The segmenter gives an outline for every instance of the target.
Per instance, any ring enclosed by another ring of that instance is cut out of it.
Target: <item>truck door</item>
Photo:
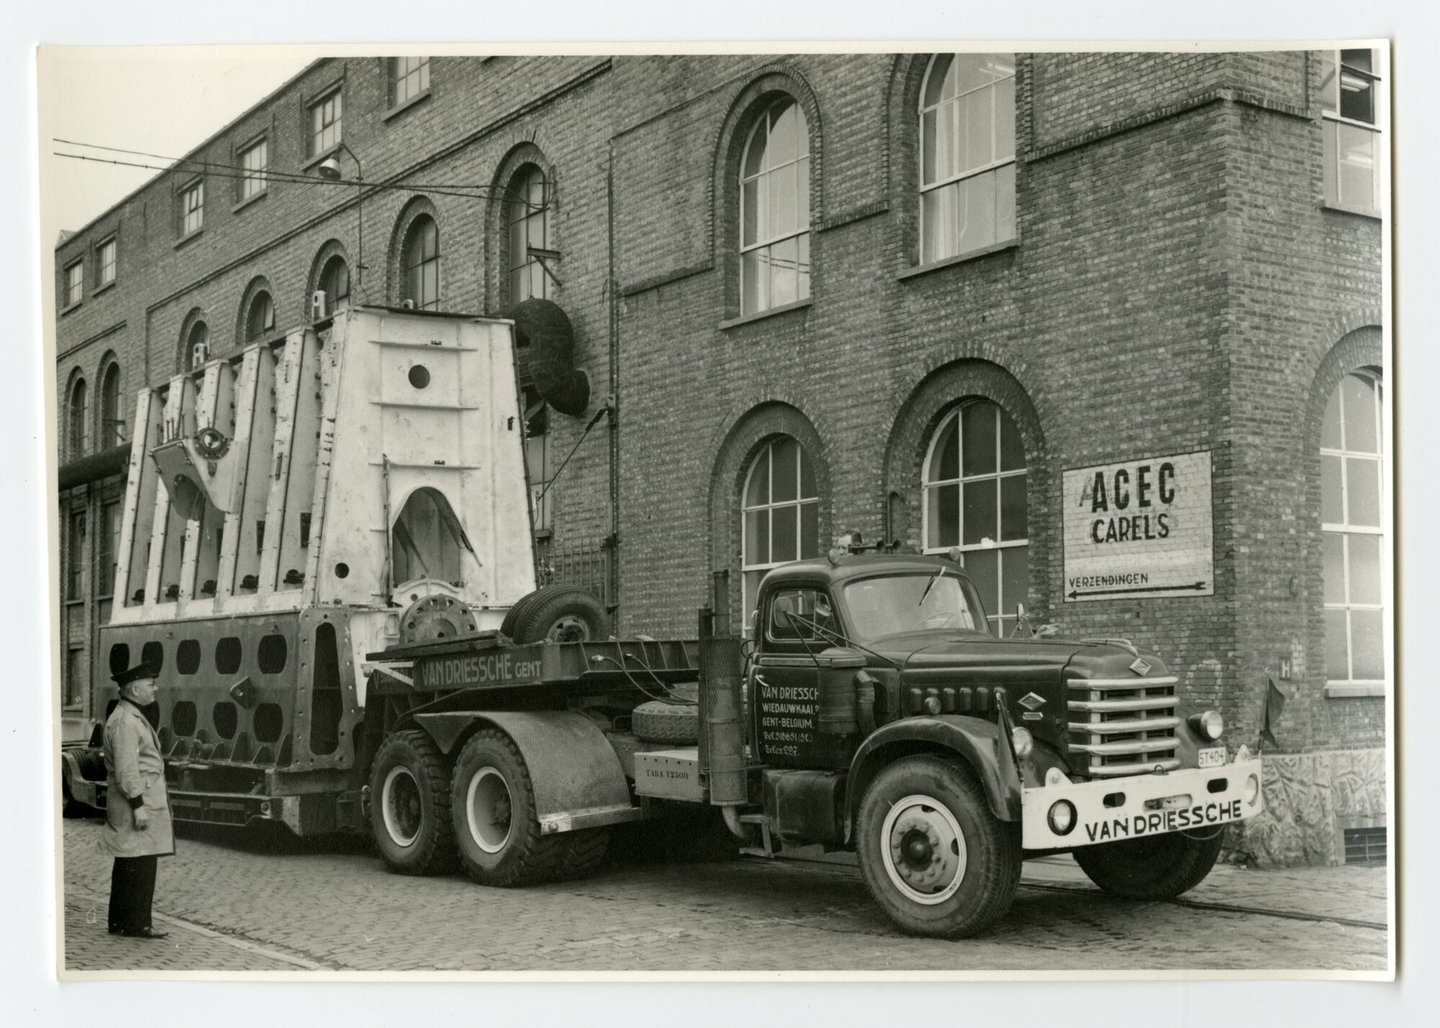
[[[821,668],[830,662],[819,655],[834,644],[824,632],[839,632],[831,596],[822,586],[786,586],[771,591],[762,603],[756,626],[757,656],[752,663],[749,689],[761,762],[776,767],[830,768],[841,766],[831,738],[820,733],[819,724],[823,677]]]

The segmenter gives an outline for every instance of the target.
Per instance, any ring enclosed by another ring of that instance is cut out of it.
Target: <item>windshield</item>
[[[953,570],[941,568],[931,571],[866,578],[847,583],[844,587],[845,602],[853,625],[855,642],[870,644],[883,637],[908,632],[965,629],[984,632],[986,623],[978,596],[972,587]]]

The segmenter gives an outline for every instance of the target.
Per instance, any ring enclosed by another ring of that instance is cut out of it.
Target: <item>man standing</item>
[[[149,666],[142,664],[112,676],[120,689],[121,698],[106,721],[104,732],[104,756],[107,772],[106,826],[99,847],[114,856],[108,919],[109,933],[157,940],[169,934],[153,927],[151,912],[158,856],[174,854],[174,835],[158,738],[143,710],[156,700],[156,680]]]

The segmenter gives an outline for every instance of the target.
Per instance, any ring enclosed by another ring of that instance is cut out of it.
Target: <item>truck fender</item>
[[[864,790],[883,767],[902,756],[920,752],[951,751],[973,770],[985,793],[991,811],[1000,821],[1015,822],[1022,818],[1022,785],[1005,730],[994,722],[966,715],[935,715],[906,718],[884,725],[865,739],[852,759],[847,782],[847,809],[852,823],[848,834],[853,837],[854,818]]]
[[[584,715],[571,711],[456,711],[414,714],[414,721],[451,759],[463,743],[478,730],[492,726],[508,735],[519,749],[529,771],[538,821],[548,834],[592,827],[637,818],[641,810],[632,803],[626,778],[618,757],[598,725]]]

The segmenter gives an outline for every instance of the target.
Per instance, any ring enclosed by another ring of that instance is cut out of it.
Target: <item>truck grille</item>
[[[1147,678],[1069,680],[1068,712],[1071,752],[1083,758],[1076,770],[1098,778],[1178,768],[1176,729],[1180,721],[1176,715],[1175,676]]]

